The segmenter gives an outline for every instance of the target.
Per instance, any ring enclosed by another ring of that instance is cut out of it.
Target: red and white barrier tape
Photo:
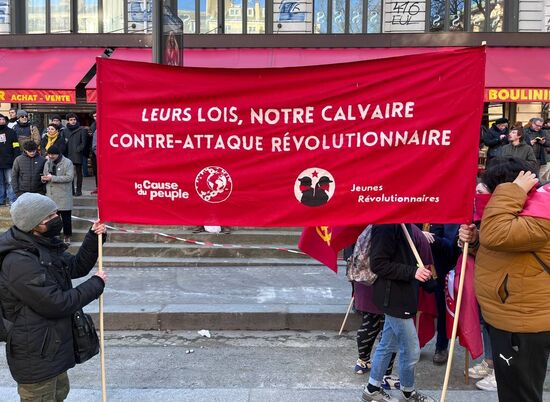
[[[105,226],[109,229],[127,233],[148,234],[153,234],[170,239],[184,242],[190,244],[208,247],[214,247],[236,249],[243,249],[274,250],[286,252],[294,254],[307,255],[301,251],[279,247],[250,245],[222,244],[183,238],[160,232],[156,232],[134,229],[128,229],[107,225]],[[93,223],[94,220],[73,216],[72,219]]]

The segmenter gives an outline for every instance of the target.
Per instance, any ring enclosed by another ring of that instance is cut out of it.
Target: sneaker
[[[496,392],[497,390],[497,385],[496,378],[494,373],[492,373],[479,381],[476,383],[476,387],[481,390],[487,391],[491,391]]]
[[[407,398],[403,393],[403,400],[407,401],[420,402],[437,402],[435,399],[427,395],[421,393],[416,390],[414,390],[410,396]]]
[[[355,374],[365,374],[370,370],[372,366],[370,361],[365,361],[361,359],[358,359],[355,366],[354,370]]]
[[[475,379],[480,379],[484,378],[489,375],[493,374],[493,369],[488,366],[487,362],[484,359],[482,362],[469,369],[468,372],[469,377]]]
[[[66,245],[70,245],[71,243],[71,238],[69,236],[65,236],[64,238],[64,242]]]
[[[196,234],[200,233],[205,232],[204,226],[196,226],[192,229],[191,233]]]
[[[379,390],[372,393],[369,392],[366,386],[365,385],[362,395],[362,402],[400,402],[395,398],[390,395],[382,388],[379,389]]]
[[[391,374],[389,375],[384,375],[381,385],[381,387],[385,389],[386,390],[393,390],[391,389],[399,390],[400,388],[400,380],[398,376],[396,375]]]

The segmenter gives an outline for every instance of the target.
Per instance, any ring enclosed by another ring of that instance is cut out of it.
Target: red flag
[[[479,47],[361,62],[291,68],[235,69],[178,67],[101,58],[97,59],[98,122],[99,206],[101,220],[126,223],[168,225],[287,226],[314,226],[320,223],[334,227],[360,224],[433,221],[460,223],[472,217],[472,205],[462,200],[473,198],[484,82],[485,48]],[[456,175],[456,166],[461,166],[461,175]]]
[[[298,244],[299,249],[324,264],[335,272],[337,272],[337,255],[340,250],[354,243],[364,229],[364,226],[348,226],[342,227],[320,226],[304,228]]]
[[[479,309],[474,288],[474,257],[468,256],[466,267],[460,314],[457,331],[457,335],[459,338],[459,343],[469,351],[472,358],[476,360],[483,352],[483,346],[479,313]],[[446,321],[447,337],[451,339],[456,307],[456,298],[461,270],[462,254],[457,261],[456,271],[450,271],[446,279],[446,285],[445,289],[447,318]]]
[[[419,291],[418,310],[417,314],[419,314],[419,324],[417,329],[418,333],[419,343],[421,348],[429,342],[434,337],[436,329],[435,328],[435,321],[437,318],[437,307],[434,293],[429,293],[420,287]]]

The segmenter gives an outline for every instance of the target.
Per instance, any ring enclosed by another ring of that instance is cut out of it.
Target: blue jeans
[[[12,188],[11,183],[11,179],[12,169],[11,168],[7,169],[0,169],[0,204],[6,204],[6,196],[10,203],[15,202],[16,196]]]
[[[413,319],[403,319],[385,315],[385,322],[380,342],[376,349],[372,363],[372,367],[369,380],[369,383],[379,388],[393,352],[399,352],[399,361],[398,368],[401,386],[401,391],[410,392],[415,389],[415,369],[420,356],[420,350],[418,338]]]

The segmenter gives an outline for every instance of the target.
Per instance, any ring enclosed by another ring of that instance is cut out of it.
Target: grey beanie
[[[43,221],[47,217],[51,214],[57,211],[58,208],[54,201],[47,197],[36,193],[24,193],[13,203],[10,209],[10,213],[15,226],[22,231],[29,232]]]
[[[21,109],[18,109],[16,113],[16,117],[18,118],[22,116],[28,116],[27,112],[25,110]]]

